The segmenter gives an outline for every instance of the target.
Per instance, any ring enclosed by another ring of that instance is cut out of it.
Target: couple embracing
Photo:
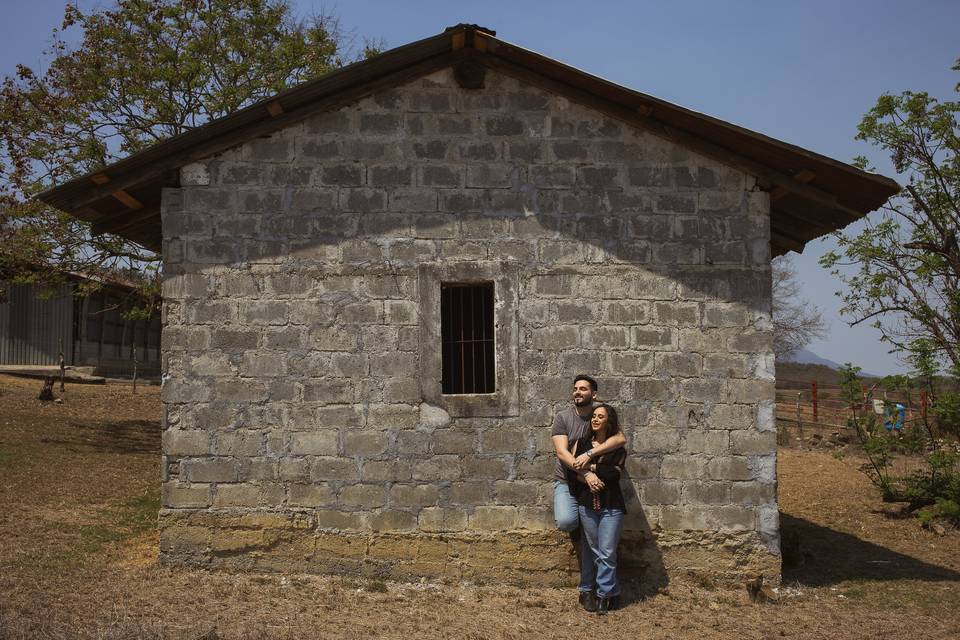
[[[618,416],[614,408],[608,404],[595,402],[598,387],[595,379],[587,375],[577,375],[573,380],[572,405],[556,415],[551,435],[557,456],[555,472],[554,513],[558,528],[568,532],[580,558],[580,582],[578,587],[580,603],[587,611],[603,614],[619,605],[620,586],[617,574],[617,547],[623,525],[625,506],[619,482],[626,458],[626,440],[620,428]]]

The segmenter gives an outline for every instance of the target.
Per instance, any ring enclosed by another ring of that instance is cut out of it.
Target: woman
[[[581,562],[580,603],[585,609],[602,614],[615,607],[621,591],[617,575],[617,547],[622,529],[625,507],[619,481],[626,457],[623,446],[598,457],[582,472],[568,471],[568,483],[571,493],[578,502],[583,541]],[[610,405],[600,404],[593,409],[590,432],[573,444],[573,456],[583,452],[592,453],[592,449],[620,431],[617,413]]]

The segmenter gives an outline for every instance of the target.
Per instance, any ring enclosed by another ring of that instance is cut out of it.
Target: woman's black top
[[[576,471],[567,468],[567,480],[571,495],[575,497],[579,504],[591,509],[606,508],[615,508],[626,512],[624,500],[619,484],[620,475],[626,461],[626,452],[622,446],[593,459],[593,463],[596,467],[595,474],[602,480],[605,486],[600,492],[594,494],[586,483],[579,480]],[[591,449],[592,436],[588,434],[576,441],[575,456]]]

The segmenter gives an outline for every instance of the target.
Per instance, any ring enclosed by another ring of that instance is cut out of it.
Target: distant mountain
[[[836,362],[820,356],[807,349],[800,349],[791,356],[788,362],[800,364],[811,364],[825,366],[834,370],[839,370],[843,365]],[[861,371],[859,375],[866,377],[882,377],[871,373]]]
[[[805,348],[797,351],[791,356],[788,361],[803,364],[816,364],[826,366],[832,369],[838,370],[843,366],[831,360],[821,357]]]

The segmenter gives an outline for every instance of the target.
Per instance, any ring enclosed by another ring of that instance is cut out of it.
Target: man
[[[573,405],[558,413],[555,418],[551,434],[556,453],[554,509],[555,521],[558,528],[569,533],[574,546],[575,551],[579,552],[579,525],[578,504],[569,491],[566,479],[566,468],[580,471],[588,466],[593,458],[627,444],[622,431],[595,448],[586,452],[579,452],[575,459],[569,450],[570,443],[576,441],[589,431],[594,399],[598,390],[597,382],[590,375],[580,374],[574,378],[572,395]],[[594,474],[588,471],[584,475],[588,485],[593,489],[603,489],[603,482]]]

